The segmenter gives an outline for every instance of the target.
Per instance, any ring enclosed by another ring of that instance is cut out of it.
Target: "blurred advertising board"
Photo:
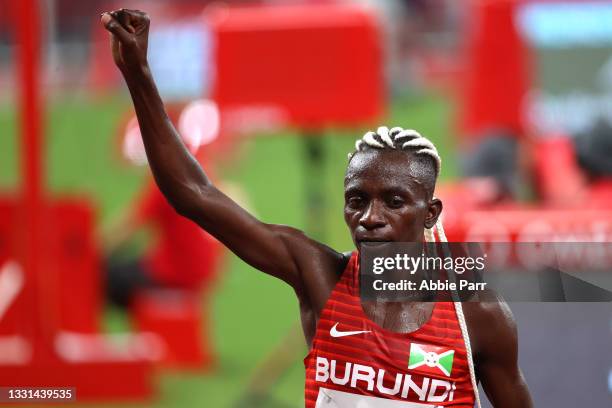
[[[517,12],[517,21],[521,31],[534,51],[535,84],[530,97],[528,115],[529,121],[542,133],[547,134],[563,132],[574,135],[588,131],[598,119],[605,118],[612,123],[612,24],[612,2],[599,0],[581,1],[538,1],[530,0],[522,3]]]

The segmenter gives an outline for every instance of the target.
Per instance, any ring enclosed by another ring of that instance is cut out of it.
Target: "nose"
[[[372,230],[386,226],[386,221],[384,216],[382,212],[382,206],[374,200],[372,200],[364,212],[361,216],[359,220],[359,224],[363,227],[368,230]]]

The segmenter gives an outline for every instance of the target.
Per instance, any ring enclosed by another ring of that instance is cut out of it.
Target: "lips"
[[[357,234],[356,239],[357,244],[373,242],[383,243],[392,242],[392,240],[387,237],[380,236],[362,235],[358,235]]]

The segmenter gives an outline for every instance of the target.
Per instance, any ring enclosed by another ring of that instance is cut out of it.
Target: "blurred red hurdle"
[[[16,34],[17,67],[19,90],[22,177],[19,193],[0,204],[1,254],[5,262],[0,267],[0,293],[7,292],[3,313],[0,317],[0,355],[6,358],[0,362],[0,385],[8,386],[76,387],[78,400],[110,398],[141,399],[152,395],[150,360],[130,352],[134,347],[125,348],[126,352],[108,352],[102,357],[84,352],[76,359],[62,351],[62,333],[78,329],[90,332],[96,329],[97,295],[96,257],[92,238],[91,207],[68,201],[50,203],[46,196],[43,173],[43,105],[40,93],[40,7],[34,0],[10,2]],[[71,281],[75,279],[80,289],[68,286],[68,292],[61,291],[62,279]],[[84,342],[77,340],[70,349]],[[5,356],[13,356],[11,361]]]
[[[291,125],[310,131],[333,125],[352,126],[377,119],[384,110],[385,100],[379,27],[375,15],[368,9],[351,4],[336,5],[278,5],[266,7],[236,7],[222,8],[205,14],[205,22],[210,26],[215,38],[215,81],[213,87],[213,99],[229,117],[233,111],[240,120],[240,110],[260,109],[264,120],[277,120],[282,125]],[[248,122],[257,121],[257,115],[253,114]]]
[[[151,396],[151,360],[159,354],[157,340],[148,336],[136,335],[123,338],[120,346],[113,345],[113,337],[98,335],[102,297],[99,257],[93,239],[94,213],[88,203],[82,199],[58,201],[43,208],[43,219],[47,221],[43,236],[47,244],[40,255],[43,275],[36,280],[29,275],[20,262],[19,221],[23,215],[15,198],[2,197],[0,204],[0,384],[20,386],[53,386],[76,387],[79,400],[115,398],[131,399]],[[41,316],[44,327],[36,327],[31,316]],[[31,302],[35,295],[38,299],[38,304]]]
[[[212,355],[208,354],[211,349],[203,340],[209,336],[202,336],[202,331],[208,327],[207,323],[202,320],[207,317],[202,313],[202,297],[199,293],[195,293],[182,290],[150,290],[142,293],[137,296],[132,307],[132,316],[135,328],[141,332],[153,333],[158,336],[163,348],[160,357],[159,363],[165,367],[196,369],[208,368],[214,363]]]

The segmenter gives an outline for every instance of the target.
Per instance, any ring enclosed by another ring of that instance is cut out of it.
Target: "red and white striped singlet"
[[[430,320],[414,332],[401,334],[386,330],[369,320],[362,309],[359,293],[359,275],[358,254],[354,252],[340,280],[336,285],[320,316],[311,350],[304,361],[306,369],[305,408],[343,407],[360,408],[434,408],[439,407],[470,408],[474,406],[475,398],[468,366],[466,347],[453,302],[436,302]]]

